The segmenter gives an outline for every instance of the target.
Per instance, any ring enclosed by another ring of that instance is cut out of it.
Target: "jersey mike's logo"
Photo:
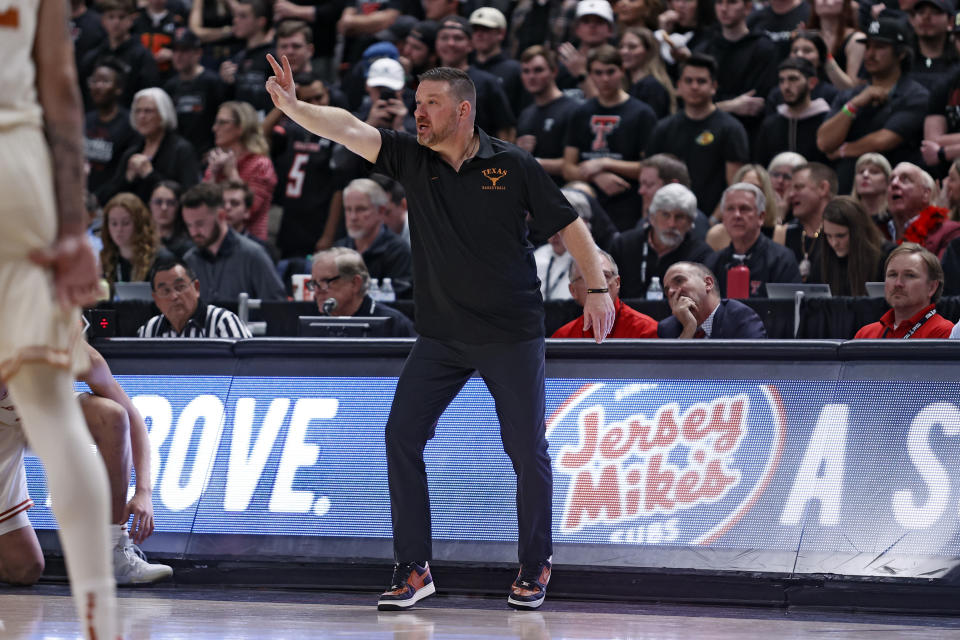
[[[608,148],[607,136],[615,130],[620,121],[620,116],[614,115],[593,115],[590,120],[590,129],[595,134],[590,148],[594,151],[604,150]]]
[[[491,183],[491,185],[485,185],[481,187],[484,190],[505,190],[506,187],[498,185],[498,182],[507,175],[508,171],[500,168],[489,168],[482,171],[482,175],[488,179]]]
[[[712,544],[737,524],[762,495],[779,464],[786,438],[786,414],[776,386],[736,381],[693,385],[679,380],[629,383],[597,382],[584,385],[563,400],[547,422],[547,432],[554,450],[558,512],[555,528],[561,540],[596,543],[679,544]]]

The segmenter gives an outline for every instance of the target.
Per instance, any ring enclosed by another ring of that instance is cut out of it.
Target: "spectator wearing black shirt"
[[[798,265],[801,278],[806,282],[810,280],[812,265],[819,263],[824,240],[821,235],[823,223],[823,213],[827,205],[837,193],[837,174],[828,166],[816,162],[798,166],[793,173],[789,200],[794,217],[793,221],[787,226],[784,245],[793,252]]]
[[[199,38],[189,30],[180,30],[176,35],[171,45],[173,67],[176,73],[164,86],[164,90],[172,99],[177,115],[177,130],[180,135],[192,142],[197,152],[202,155],[212,148],[214,141],[212,129],[219,105],[223,102],[224,87],[218,75],[200,64],[203,51]]]
[[[100,59],[87,81],[89,94],[95,109],[86,113],[84,131],[84,154],[89,167],[87,190],[93,193],[99,193],[102,186],[114,177],[122,154],[133,142],[137,135],[131,125],[129,111],[118,104],[123,93],[124,77],[122,62],[110,57]]]
[[[824,69],[825,60],[827,55],[826,45],[818,34],[807,31],[798,33],[791,42],[790,49],[790,57],[807,59],[813,66],[816,72],[816,82],[811,90],[811,100],[822,98],[830,105],[840,91],[830,81]],[[785,101],[778,85],[767,96],[765,110],[766,115],[772,114]]]
[[[442,21],[437,33],[436,48],[439,61],[442,66],[460,69],[468,74],[476,87],[477,97],[477,125],[483,130],[492,132],[495,136],[508,141],[513,141],[516,136],[516,120],[506,95],[498,78],[469,64],[468,59],[473,47],[471,40],[472,28],[467,20],[459,16],[451,16]]]
[[[375,34],[393,25],[401,14],[402,5],[397,1],[373,0],[354,0],[344,8],[338,20],[337,31],[345,37],[343,58],[344,62],[352,65],[360,59],[364,50],[376,41]]]
[[[517,145],[532,154],[559,186],[565,182],[563,175],[563,151],[570,119],[579,103],[559,90],[556,84],[557,67],[555,54],[541,45],[534,45],[523,52],[521,56],[522,81],[527,92],[533,96],[534,102],[520,113],[517,129]]]
[[[743,263],[750,270],[748,292],[748,297],[767,297],[766,282],[787,283],[798,283],[802,280],[792,251],[774,242],[761,233],[766,202],[762,191],[750,183],[736,183],[725,189],[721,204],[723,223],[731,239],[731,244],[716,254],[712,262],[707,265],[717,276],[717,282],[723,297],[729,297],[727,289],[728,270]]]
[[[791,38],[799,25],[808,23],[811,11],[807,0],[771,0],[768,4],[752,12],[748,17],[746,23],[750,31],[764,34],[777,45],[777,60],[781,60],[788,56]]]
[[[693,192],[697,194],[700,207],[710,216],[718,205],[723,190],[743,163],[749,162],[749,149],[746,131],[741,123],[733,116],[717,108],[713,101],[717,88],[715,76],[716,63],[711,57],[694,54],[682,64],[678,84],[678,94],[683,100],[683,110],[658,122],[646,154],[670,153],[682,160],[689,170]]]
[[[287,21],[302,21],[309,25],[312,30],[311,41],[315,50],[311,62],[313,77],[321,79],[330,86],[336,79],[337,71],[334,67],[334,59],[335,47],[338,40],[337,26],[343,10],[347,4],[347,0],[331,0],[320,2],[313,0],[275,0],[273,7],[275,24],[279,25]]]
[[[777,82],[776,70],[779,60],[777,47],[766,34],[752,31],[747,24],[746,18],[751,6],[749,0],[715,0],[714,5],[720,30],[699,45],[697,51],[711,56],[717,61],[717,107],[736,116],[744,126],[751,138],[761,123],[765,98]]]
[[[124,91],[121,104],[126,105],[130,104],[135,93],[141,89],[157,85],[157,69],[152,54],[135,38],[130,33],[134,8],[132,0],[103,0],[99,5],[101,12],[101,23],[107,35],[99,45],[87,52],[79,64],[81,87],[92,73],[97,61],[102,57],[108,55],[117,59],[124,65],[123,69],[125,78]],[[84,92],[85,106],[89,108],[89,94]]]
[[[203,65],[216,71],[222,63],[230,58],[242,48],[242,41],[234,37],[230,4],[221,0],[192,0],[188,21],[188,28],[199,37],[204,46]]]
[[[271,38],[273,22],[272,4],[266,0],[236,0],[232,5],[234,37],[244,41],[244,48],[228,60],[222,63],[219,70],[221,79],[226,86],[226,97],[251,104],[258,113],[262,116],[269,112],[273,106],[264,86],[270,70],[265,56],[275,50]]]
[[[654,154],[647,157],[639,163],[640,168],[638,178],[638,192],[643,200],[643,218],[647,219],[649,215],[649,209],[655,195],[663,185],[678,183],[689,189],[691,188],[691,180],[689,172],[683,161],[670,154]],[[698,240],[704,240],[710,227],[709,219],[697,208],[690,233],[692,237]]]
[[[415,121],[406,104],[413,106],[414,98],[413,92],[405,88],[405,74],[401,63],[391,58],[380,58],[371,64],[367,73],[366,84],[366,93],[355,115],[372,126],[407,131],[411,133],[415,132]]]
[[[810,19],[807,23],[809,31],[799,32],[823,42],[824,50],[821,56],[821,66],[832,84],[841,89],[852,88],[861,82],[860,74],[864,49],[855,41],[863,35],[857,28],[857,21],[852,0],[843,0],[839,2],[813,2]]]
[[[659,189],[653,197],[645,224],[621,233],[613,240],[609,250],[620,268],[622,298],[644,298],[653,277],[658,277],[663,283],[666,271],[673,264],[680,261],[705,262],[712,258],[713,252],[706,243],[693,237],[690,233],[697,215],[697,198],[686,186],[674,182]]]
[[[506,30],[506,18],[498,9],[491,7],[481,7],[470,15],[469,22],[473,30],[472,41],[474,49],[472,65],[478,69],[490,73],[499,79],[510,104],[513,113],[518,114],[530,101],[530,96],[525,92],[521,79],[521,71],[520,64],[517,60],[506,55],[502,48]]]
[[[924,139],[921,146],[924,162],[939,175],[943,175],[949,167],[960,155],[960,68],[957,68],[944,82],[931,92],[928,114],[924,121]]]
[[[955,46],[950,32],[953,25],[953,16],[955,11],[949,0],[918,0],[909,11],[910,23],[913,28],[916,38],[915,56],[910,77],[932,92],[948,79],[960,57]]]
[[[147,4],[139,9],[133,22],[132,34],[140,39],[141,44],[153,54],[157,69],[157,84],[161,85],[171,78],[174,73],[172,62],[172,51],[171,46],[177,30],[186,27],[186,16],[181,5],[171,0],[147,0]]]
[[[811,161],[828,162],[827,157],[816,147],[816,133],[830,111],[830,105],[822,98],[811,100],[811,91],[817,82],[816,73],[809,61],[801,58],[789,58],[780,64],[778,71],[780,93],[784,100],[775,113],[765,118],[755,142],[753,151],[756,162],[765,166],[780,152],[789,151],[798,153]]]
[[[407,72],[409,78],[408,87],[415,90],[418,76],[427,70],[436,66],[437,60],[435,50],[435,46],[438,24],[431,20],[424,20],[414,25],[408,33],[400,48],[400,60]]]
[[[571,119],[567,134],[563,173],[567,180],[587,180],[597,188],[599,201],[620,231],[634,227],[642,214],[642,200],[637,192],[637,178],[639,166],[657,118],[650,107],[624,92],[622,63],[619,53],[610,45],[604,45],[591,51],[588,66],[592,81],[598,94],[576,109]]]
[[[629,86],[629,94],[644,102],[653,109],[658,119],[666,117],[675,111],[676,107],[675,91],[659,53],[659,46],[652,32],[644,27],[631,27],[621,34],[618,47]]]
[[[833,103],[831,116],[818,128],[817,147],[836,163],[841,192],[848,192],[851,188],[856,158],[865,153],[874,152],[883,153],[893,164],[906,161],[916,164],[921,161],[920,148],[924,121],[929,101],[929,94],[923,86],[907,77],[911,57],[909,27],[895,20],[885,18],[870,24],[865,40],[864,68],[871,75],[868,85],[841,92]]]
[[[655,34],[660,45],[660,54],[666,65],[671,78],[675,79],[679,77],[679,64],[691,55],[691,51],[696,50],[703,40],[711,35],[716,22],[716,15],[711,2],[699,0],[666,0],[667,9],[658,16],[658,29]]]
[[[74,44],[75,60],[78,66],[87,53],[99,45],[107,36],[102,26],[100,13],[88,7],[86,0],[71,0],[70,34]]]
[[[171,180],[164,180],[157,183],[153,190],[147,203],[152,219],[157,242],[180,259],[193,245],[188,234],[180,212],[180,203],[181,189],[179,184]]]
[[[560,63],[557,84],[562,90],[579,89],[584,96],[591,97],[596,95],[596,89],[588,75],[588,55],[596,48],[609,43],[614,34],[615,22],[612,8],[608,0],[580,0],[576,5],[573,32],[578,45],[568,42],[561,43],[558,47],[558,56]]]

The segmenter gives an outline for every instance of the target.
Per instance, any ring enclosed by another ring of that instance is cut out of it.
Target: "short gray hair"
[[[808,162],[801,154],[795,152],[785,151],[774,156],[767,166],[767,172],[772,171],[774,167],[785,165],[790,166],[792,170]]]
[[[915,170],[919,173],[920,179],[924,187],[931,191],[931,199],[936,195],[937,191],[936,183],[932,176],[926,171],[917,165],[909,162],[901,162],[893,168],[895,170],[901,167],[909,168]]]
[[[726,188],[723,194],[721,202],[721,213],[725,207],[725,203],[728,193],[735,191],[742,191],[752,193],[755,197],[755,201],[758,213],[764,213],[766,210],[766,199],[763,193],[759,188],[752,184],[744,182],[738,182]]]
[[[617,263],[609,253],[603,250],[598,248],[597,253],[606,259],[609,263],[615,276],[619,276],[619,271]],[[573,280],[580,271],[576,261],[571,261],[568,271],[568,279],[572,282]]]
[[[352,180],[344,189],[343,194],[344,198],[349,192],[355,192],[362,193],[368,196],[372,205],[376,207],[381,207],[386,206],[389,198],[385,190],[374,180],[367,178],[360,178]]]
[[[663,211],[671,211],[680,210],[689,217],[691,221],[695,220],[697,211],[697,198],[691,190],[679,183],[670,183],[657,190],[650,203],[649,209],[650,215]]]
[[[178,125],[176,111],[171,98],[163,89],[156,87],[152,87],[139,90],[136,92],[131,103],[130,114],[130,119],[131,127],[135,127],[134,112],[134,108],[138,100],[142,98],[148,98],[153,101],[157,109],[166,130],[171,131],[176,129]]]
[[[357,275],[362,277],[364,287],[364,291],[368,290],[370,275],[361,254],[353,249],[345,247],[332,247],[318,252],[313,255],[311,266],[311,270],[314,262],[321,258],[330,258],[334,261],[339,276],[350,279]]]

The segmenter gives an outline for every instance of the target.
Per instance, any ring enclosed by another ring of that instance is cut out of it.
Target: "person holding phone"
[[[399,131],[404,130],[411,133],[415,132],[415,121],[407,104],[405,93],[406,79],[404,69],[398,61],[391,58],[381,58],[374,61],[368,70],[366,82],[367,95],[364,99],[356,116],[371,126]]]

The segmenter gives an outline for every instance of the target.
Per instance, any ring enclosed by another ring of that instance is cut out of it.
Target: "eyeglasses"
[[[329,288],[331,284],[342,277],[338,275],[330,278],[322,278],[318,280],[310,280],[305,283],[306,289],[310,291],[318,290],[324,290]]]
[[[155,288],[154,293],[161,298],[169,298],[176,294],[181,294],[188,290],[191,286],[191,283],[181,281],[176,283],[172,288],[164,286]]]
[[[151,205],[158,207],[176,207],[178,203],[176,199],[153,198],[150,202]]]

